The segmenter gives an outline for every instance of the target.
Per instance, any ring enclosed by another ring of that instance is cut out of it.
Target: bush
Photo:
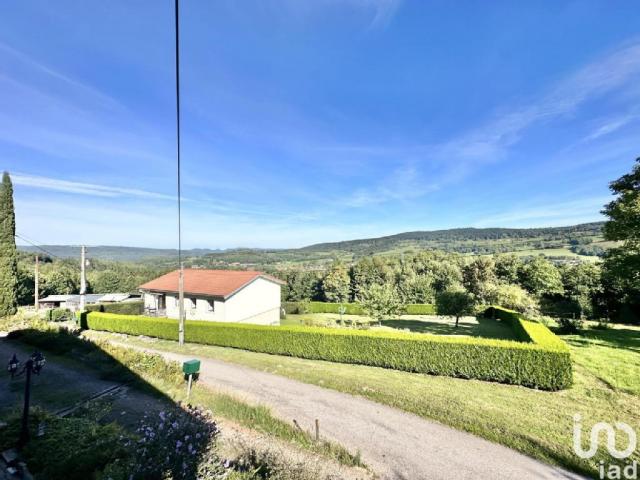
[[[127,450],[121,446],[120,440],[125,432],[115,424],[101,425],[83,418],[59,418],[37,408],[32,410],[30,423],[31,439],[22,452],[30,470],[38,478],[45,478],[53,480],[81,480],[95,478],[95,474],[115,459],[127,455]],[[20,416],[14,415],[7,420],[7,426],[0,431],[0,446],[3,450],[13,446],[20,430]],[[36,435],[39,424],[46,424],[45,436]]]
[[[61,308],[56,308],[46,311],[46,320],[53,322],[60,322],[69,320],[73,319],[73,315],[71,311],[67,309]]]
[[[106,479],[123,480],[141,480],[170,478],[174,480],[201,479],[223,479],[227,477],[224,466],[215,448],[219,430],[210,412],[189,406],[183,408],[178,407],[159,412],[157,416],[144,416],[135,432],[138,438],[121,437],[121,448],[129,453],[126,458],[118,458],[106,467],[102,477]]]
[[[186,321],[185,341],[304,358],[375,366],[406,371],[494,381],[551,390],[563,389],[572,383],[571,363],[567,346],[543,325],[522,319],[514,312],[499,310],[513,316],[513,323],[520,329],[524,342],[460,337],[449,337],[399,332],[382,332],[290,326],[267,326],[199,321]],[[178,335],[177,320],[139,316],[130,316],[93,312],[83,316],[84,328],[176,340]]]
[[[112,313],[130,315],[140,315],[144,313],[144,306],[143,301],[131,301],[133,302],[111,303],[88,305],[86,308],[87,311],[96,311],[108,313]]]
[[[561,318],[557,319],[560,329],[561,333],[577,333],[584,328],[584,322],[581,318],[577,317],[572,318],[566,317]]]
[[[536,299],[520,286],[511,284],[500,284],[492,286],[489,290],[489,296],[491,304],[500,305],[505,308],[512,310],[528,315],[534,314],[538,311],[538,307]]]

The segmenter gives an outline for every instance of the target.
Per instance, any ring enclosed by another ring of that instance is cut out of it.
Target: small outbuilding
[[[184,295],[185,315],[187,319],[216,321],[221,322],[238,322],[267,325],[277,325],[280,319],[281,297],[281,286],[283,282],[276,278],[258,271],[211,270],[202,269],[184,269]],[[143,297],[145,313],[165,317],[179,319],[178,283],[180,271],[176,270],[144,284],[139,287]]]
[[[42,308],[65,308],[74,311],[78,310],[81,300],[81,295],[77,294],[68,294],[66,295],[50,295],[39,300],[39,306]],[[85,294],[85,304],[88,305],[98,303],[103,294]]]

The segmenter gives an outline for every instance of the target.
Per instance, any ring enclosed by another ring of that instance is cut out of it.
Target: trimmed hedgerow
[[[357,303],[342,303],[344,304],[312,301],[302,301],[300,302],[282,302],[282,306],[287,314],[325,313],[340,314],[339,309],[341,305],[345,308],[345,314],[354,315],[364,315],[361,305]]]
[[[431,304],[407,304],[405,307],[405,313],[409,315],[436,315],[437,313],[435,305]]]
[[[421,373],[494,381],[550,390],[562,389],[571,384],[572,377],[569,353],[563,343],[546,345],[530,342],[520,342],[479,338],[450,337],[400,332],[382,332],[290,326],[268,326],[200,321],[186,321],[185,339],[189,342],[237,348],[259,352],[346,363],[367,365]],[[94,312],[83,315],[84,328],[176,340],[178,334],[177,321],[172,319],[122,315]],[[532,337],[543,338],[546,334],[532,328]]]
[[[362,306],[358,303],[342,303],[317,302],[282,302],[282,306],[287,314],[308,313],[325,313],[340,314],[339,310],[341,305],[345,308],[345,314],[354,315],[365,315]],[[436,315],[435,305],[429,304],[407,304],[404,313],[412,315]]]
[[[143,300],[138,301],[115,303],[106,303],[89,305],[85,306],[87,311],[96,311],[108,313],[112,313],[130,315],[141,315],[144,310]]]

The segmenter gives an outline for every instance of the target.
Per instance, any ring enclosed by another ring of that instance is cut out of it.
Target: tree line
[[[513,254],[470,257],[436,251],[424,251],[412,255],[366,257],[350,265],[338,260],[325,270],[312,271],[293,269],[274,273],[287,282],[282,291],[283,301],[323,301],[336,303],[361,302],[371,295],[371,289],[386,289],[403,304],[436,303],[439,295],[448,292],[462,291],[471,295],[477,304],[496,304],[523,312],[581,316],[589,318],[607,316],[613,293],[604,280],[602,267],[595,263],[584,263],[556,265],[542,256],[524,260]]]

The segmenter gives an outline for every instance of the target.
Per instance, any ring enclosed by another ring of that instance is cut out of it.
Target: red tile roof
[[[257,278],[263,278],[281,284],[285,283],[280,280],[258,271],[209,270],[201,269],[184,269],[184,290],[185,294],[191,294],[227,298]],[[179,275],[179,271],[176,270],[148,282],[138,287],[142,290],[147,290],[165,292],[178,292]]]

